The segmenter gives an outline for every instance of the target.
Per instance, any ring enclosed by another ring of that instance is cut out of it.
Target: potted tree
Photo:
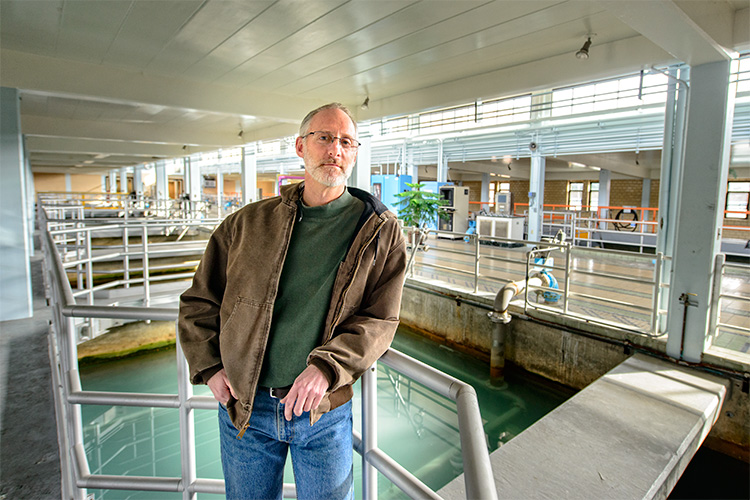
[[[424,241],[426,233],[425,229],[428,223],[436,222],[438,218],[447,218],[449,215],[439,208],[449,203],[441,198],[439,194],[423,191],[422,188],[426,185],[418,183],[406,183],[410,190],[395,195],[401,200],[396,204],[399,206],[398,215],[403,221],[405,226],[415,228],[412,232],[418,232],[422,233],[418,243],[421,245]],[[412,233],[409,233],[410,240],[412,240]]]

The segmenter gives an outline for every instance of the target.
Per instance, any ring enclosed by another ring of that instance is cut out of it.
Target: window
[[[588,198],[589,202],[589,210],[595,213],[598,209],[599,182],[589,182],[589,188],[588,192],[589,196]]]
[[[581,210],[583,203],[584,182],[568,182],[568,204],[570,209],[575,210]]]
[[[725,215],[726,218],[737,219],[748,219],[748,204],[750,197],[750,182],[728,182],[726,206],[727,213]]]

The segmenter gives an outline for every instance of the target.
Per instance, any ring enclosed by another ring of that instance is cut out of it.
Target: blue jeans
[[[352,420],[351,401],[325,414],[311,427],[308,412],[287,422],[284,416],[284,405],[264,391],[257,391],[249,427],[241,439],[237,439],[238,431],[231,422],[224,406],[219,404],[219,417],[221,456],[226,488],[226,497],[231,500],[248,499],[261,500],[282,498],[283,475],[287,452],[291,453],[292,463],[298,500],[313,499],[328,500],[353,499],[352,436]]]

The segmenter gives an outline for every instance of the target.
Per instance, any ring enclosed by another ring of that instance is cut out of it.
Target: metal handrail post
[[[86,262],[85,266],[86,270],[86,289],[88,289],[88,305],[94,305],[93,284],[93,271],[92,252],[91,231],[86,230],[86,246],[85,250],[86,254]]]
[[[194,422],[194,410],[190,404],[190,400],[193,396],[193,390],[189,380],[189,368],[181,347],[181,343],[177,340],[176,347],[178,386],[180,438],[181,460],[181,474],[183,490],[183,500],[195,500],[197,495],[192,486],[196,479],[195,429]]]
[[[475,257],[474,268],[474,294],[478,293],[479,289],[479,276],[480,248],[479,235],[475,233],[473,236]]]
[[[130,288],[130,276],[129,259],[130,261],[129,252],[129,238],[128,223],[130,207],[130,203],[129,201],[124,213],[124,217],[125,223],[123,229],[123,277],[125,282],[124,287],[126,288]]]
[[[144,222],[142,225],[142,248],[143,252],[142,261],[142,270],[144,293],[144,306],[148,307],[150,304],[150,285],[148,247],[148,227]]]
[[[563,301],[563,314],[567,314],[569,310],[569,299],[570,281],[571,267],[572,253],[573,245],[569,244],[565,248],[566,255],[565,268],[564,286]]]
[[[377,500],[378,496],[377,481],[377,470],[368,460],[368,453],[377,448],[377,363],[375,363],[362,375],[361,382],[362,415],[361,419],[362,433],[362,443],[363,447],[361,455],[362,463],[362,496],[363,500]]]

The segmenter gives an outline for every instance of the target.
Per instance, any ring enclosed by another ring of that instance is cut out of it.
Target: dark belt
[[[261,391],[269,394],[272,398],[279,399],[283,399],[288,393],[291,388],[291,385],[285,387],[277,388],[261,386],[258,387],[258,391]]]

